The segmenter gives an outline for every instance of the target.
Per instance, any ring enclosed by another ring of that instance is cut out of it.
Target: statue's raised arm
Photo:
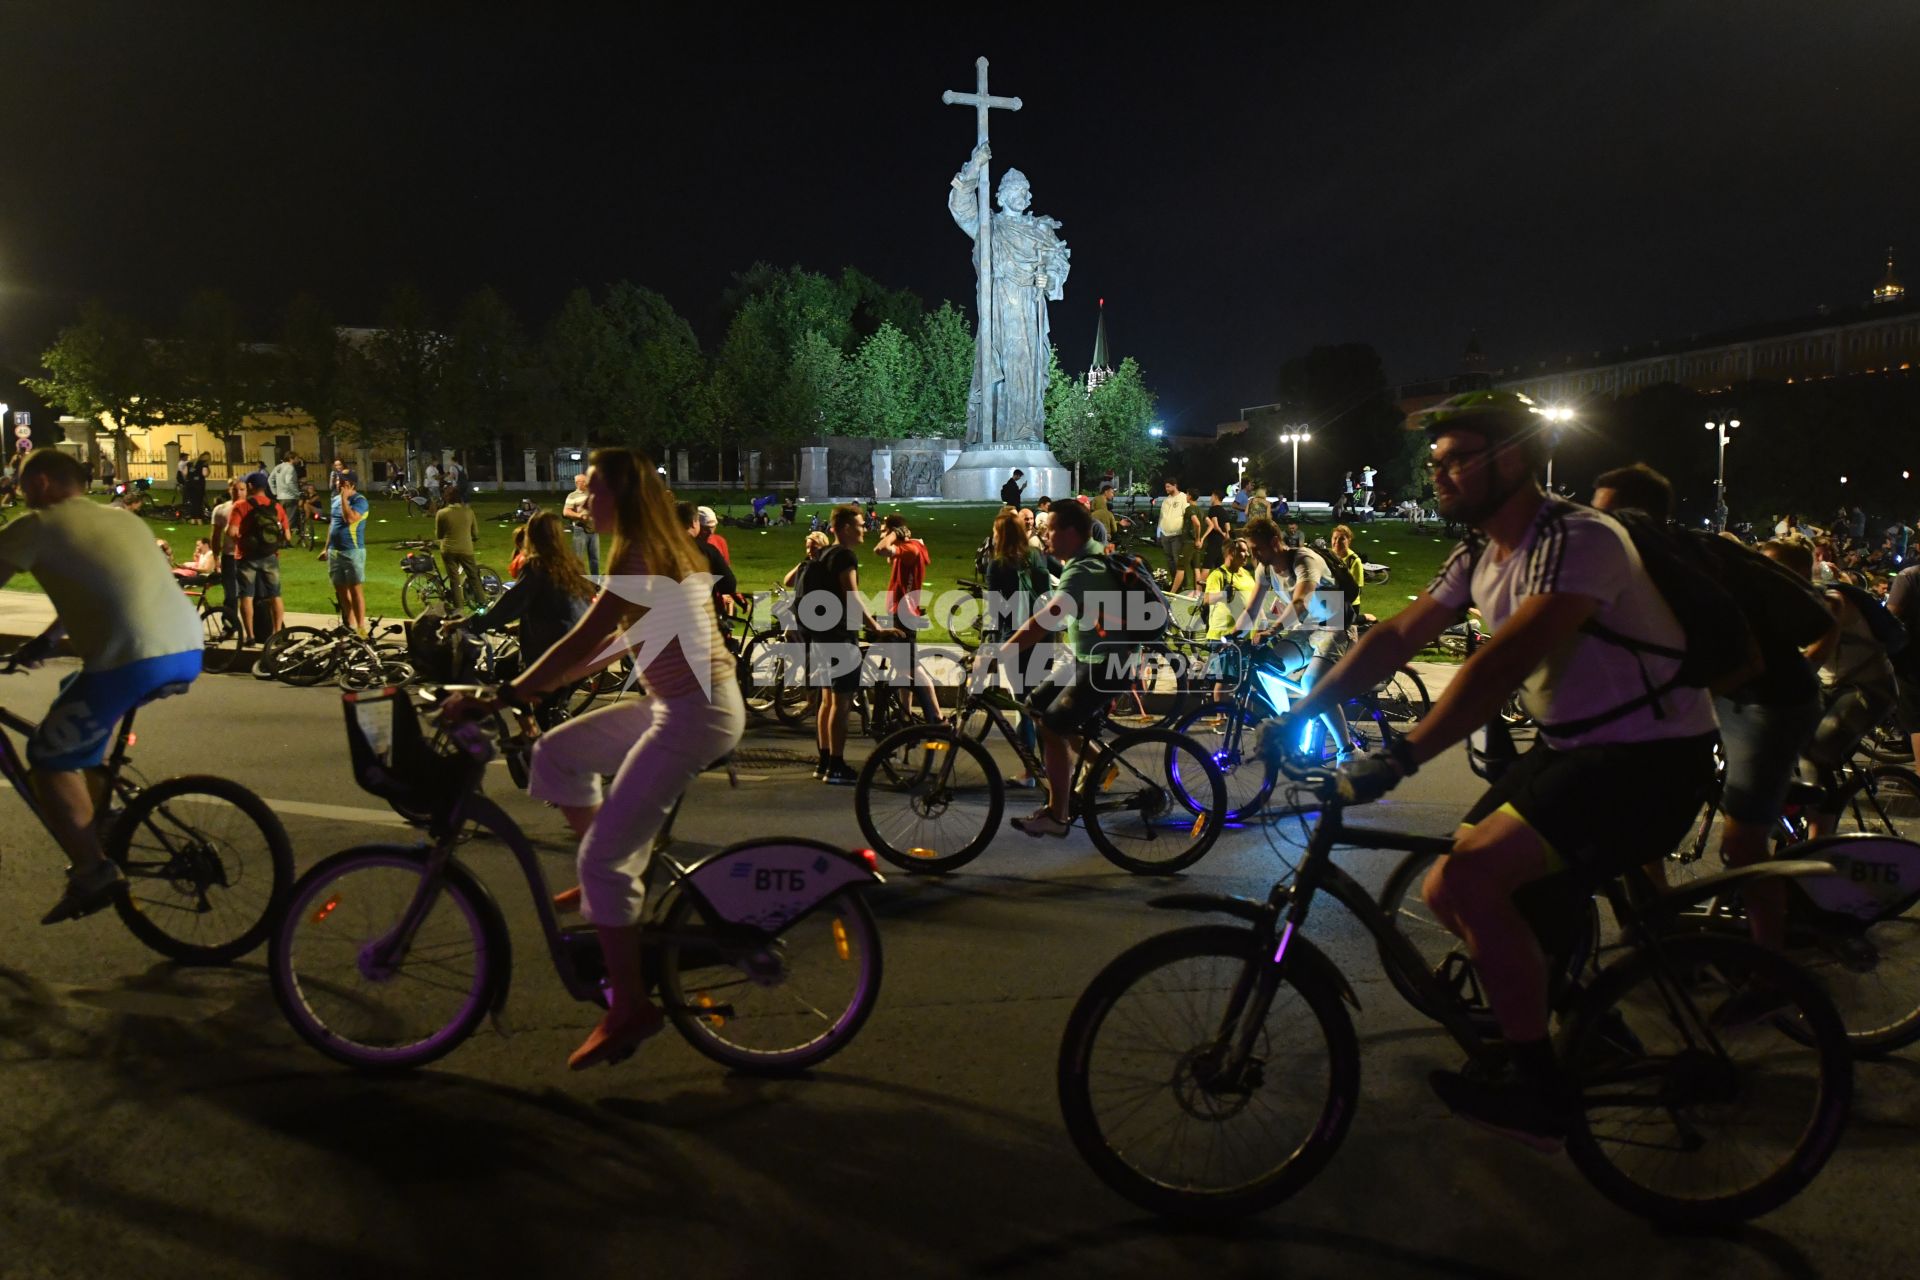
[[[983,169],[992,156],[988,144],[982,142],[975,150],[969,161],[950,182],[949,210],[957,225],[971,237],[976,236],[979,220],[979,212],[977,190]]]

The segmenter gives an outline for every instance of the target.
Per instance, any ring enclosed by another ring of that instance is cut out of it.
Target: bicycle
[[[403,612],[411,619],[428,608],[445,607],[451,598],[451,589],[434,550],[438,546],[433,540],[405,540],[394,543],[395,547],[404,551],[401,567],[405,576],[401,593]],[[497,571],[483,565],[480,567],[481,597],[477,608],[490,607],[506,591],[506,582]]]
[[[128,888],[113,901],[120,919],[140,942],[169,959],[190,964],[223,964],[251,951],[264,940],[294,877],[290,841],[278,818],[254,792],[228,778],[190,774],[150,783],[130,762],[136,708],[121,719],[105,764],[88,773],[99,781],[96,822],[104,852],[122,870]],[[43,826],[47,825],[31,780],[31,771],[9,736],[0,733],[0,774]],[[0,725],[29,740],[39,725],[0,706]],[[0,676],[25,670],[10,663],[0,667]]]
[[[941,723],[911,725],[883,739],[861,768],[855,788],[855,813],[863,834],[878,854],[908,871],[945,873],[977,857],[999,833],[1007,786],[984,740],[996,728],[1029,775],[1043,778],[1046,767],[1005,716],[1014,707],[1010,695],[989,693],[975,676],[976,656],[954,712]],[[1188,737],[1163,729],[1115,730],[1112,720],[1103,714],[1086,731],[1072,775],[1073,815],[1082,822],[1092,843],[1110,862],[1134,874],[1171,874],[1195,864],[1218,840],[1226,797],[1224,782],[1201,747]],[[1181,806],[1203,784],[1211,803],[1196,812]]]
[[[1286,765],[1307,806],[1319,810],[1293,881],[1276,883],[1265,901],[1184,892],[1153,900],[1156,908],[1231,915],[1237,924],[1188,926],[1150,939],[1121,954],[1090,983],[1068,1019],[1058,1059],[1057,1084],[1065,1123],[1078,1151],[1108,1186],[1151,1212],[1215,1220],[1263,1210],[1297,1192],[1324,1168],[1346,1135],[1358,1097],[1359,1044],[1345,1005],[1359,1006],[1347,977],[1302,933],[1315,898],[1324,891],[1355,915],[1373,938],[1396,989],[1417,993],[1416,1008],[1437,1019],[1479,1072],[1501,1069],[1505,1047],[1396,927],[1396,918],[1331,859],[1334,846],[1397,851],[1424,861],[1450,852],[1451,839],[1347,826],[1333,775]],[[1587,1180],[1617,1205],[1657,1221],[1690,1226],[1733,1224],[1775,1209],[1806,1187],[1838,1146],[1851,1102],[1852,1063],[1838,1016],[1818,983],[1786,960],[1741,938],[1671,931],[1669,917],[1744,882],[1832,873],[1831,864],[1796,860],[1727,872],[1657,896],[1629,891],[1622,877],[1598,885],[1624,930],[1624,951],[1589,984],[1561,984],[1554,994],[1557,1058],[1578,1102],[1568,1120],[1566,1151]],[[1768,984],[1803,1027],[1807,1046],[1780,1035],[1769,1021],[1717,1026],[1713,1016],[1731,995],[1757,984]],[[1761,1136],[1768,1104],[1791,1112]],[[1736,1149],[1751,1135],[1763,1155]],[[1565,940],[1542,937],[1551,955]]]
[[[1243,821],[1261,813],[1279,778],[1278,764],[1266,762],[1255,743],[1307,690],[1304,660],[1290,673],[1272,650],[1281,643],[1297,649],[1297,643],[1279,638],[1259,647],[1242,640],[1212,642],[1212,650],[1223,676],[1230,672],[1233,686],[1227,696],[1201,706],[1179,720],[1173,727],[1201,744],[1224,777],[1229,798],[1224,821]],[[1341,707],[1356,751],[1373,750],[1410,731],[1429,711],[1432,703],[1421,678],[1410,668],[1401,668],[1379,687],[1349,700]],[[1338,747],[1321,718],[1307,723],[1299,743],[1287,744],[1293,753],[1326,757]],[[1185,802],[1192,812],[1199,812],[1198,802]]]
[[[494,743],[518,736],[497,718],[491,734],[474,723],[428,737],[405,690],[342,695],[355,779],[426,833],[421,843],[362,845],[331,855],[299,878],[272,942],[269,963],[277,1003],[303,1041],[334,1060],[365,1071],[392,1071],[422,1066],[449,1053],[505,1005],[513,966],[506,920],[489,892],[456,856],[467,827],[487,831],[508,850],[526,881],[550,962],[570,996],[604,1008],[608,993],[594,929],[561,927],[536,853],[516,823],[481,788]],[[696,1050],[730,1068],[764,1074],[789,1074],[818,1064],[852,1041],[877,1001],[882,969],[878,926],[859,889],[882,881],[871,856],[800,837],[743,841],[689,865],[655,858],[669,885],[649,895],[642,945],[646,978],[671,1023]]]

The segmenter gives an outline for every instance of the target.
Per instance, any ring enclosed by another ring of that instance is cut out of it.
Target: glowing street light
[[[1565,424],[1573,420],[1576,414],[1570,406],[1547,406],[1539,411],[1541,415],[1549,424],[1549,439],[1550,445],[1546,473],[1546,485],[1550,492],[1553,487],[1553,472],[1554,454],[1561,431]]]
[[[1292,448],[1293,482],[1292,489],[1292,501],[1296,506],[1299,502],[1298,452],[1300,444],[1312,439],[1304,424],[1291,424],[1279,434],[1278,439],[1283,444],[1290,444]]]
[[[1248,457],[1236,456],[1229,459],[1236,465],[1236,487],[1243,484],[1246,464],[1252,459]]]
[[[1717,432],[1717,463],[1715,527],[1717,531],[1724,531],[1727,523],[1728,510],[1725,499],[1724,459],[1730,431],[1736,429],[1741,425],[1737,418],[1719,422],[1708,421],[1705,425],[1706,430]]]

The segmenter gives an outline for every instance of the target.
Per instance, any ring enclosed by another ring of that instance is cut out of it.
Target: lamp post
[[[1716,433],[1717,442],[1716,503],[1714,519],[1716,533],[1726,530],[1728,510],[1725,499],[1725,450],[1730,437],[1728,433],[1741,425],[1737,418],[1717,422],[1709,420],[1705,425],[1706,429]]]
[[[1299,425],[1294,425],[1281,432],[1278,438],[1282,444],[1290,444],[1292,448],[1292,466],[1293,472],[1292,501],[1296,506],[1299,502],[1298,452],[1300,444],[1311,439],[1310,433]]]
[[[1550,406],[1541,410],[1542,417],[1549,423],[1549,454],[1546,471],[1546,486],[1550,493],[1553,489],[1553,476],[1554,456],[1561,431],[1566,423],[1570,422],[1575,416],[1572,408],[1564,406]]]
[[[1164,438],[1164,427],[1156,423],[1148,428],[1148,435],[1151,439],[1158,440]],[[1132,494],[1134,486],[1134,469],[1130,463],[1128,477],[1128,494]]]
[[[1236,488],[1243,485],[1244,479],[1245,466],[1252,459],[1242,456],[1236,456],[1229,459],[1236,465]]]

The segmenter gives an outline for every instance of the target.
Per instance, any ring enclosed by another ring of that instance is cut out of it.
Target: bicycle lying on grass
[[[272,942],[270,968],[276,1000],[296,1032],[319,1052],[358,1069],[390,1070],[422,1066],[450,1052],[505,1004],[512,974],[511,942],[504,916],[485,886],[456,856],[469,826],[487,830],[505,846],[526,881],[551,964],[573,998],[604,1007],[607,997],[598,940],[591,926],[561,927],[537,855],[516,823],[481,791],[485,768],[498,743],[523,751],[526,731],[499,718],[429,735],[405,690],[343,695],[356,781],[426,832],[426,843],[364,845],[332,855],[301,876]],[[872,855],[802,838],[770,837],[739,843],[686,866],[664,856],[651,863],[648,915],[643,934],[644,972],[668,1019],[697,1051],[736,1070],[778,1075],[817,1065],[850,1042],[873,1009],[882,976],[878,927],[859,890],[880,881]]]
[[[1224,1219],[1263,1210],[1299,1191],[1327,1164],[1346,1134],[1358,1098],[1360,1046],[1345,1006],[1359,1003],[1345,975],[1301,932],[1323,891],[1348,908],[1373,937],[1393,985],[1450,1034],[1478,1071],[1502,1070],[1506,1051],[1493,1030],[1397,928],[1397,918],[1331,859],[1334,846],[1400,851],[1421,862],[1450,852],[1451,839],[1347,826],[1333,775],[1288,764],[1286,772],[1319,815],[1292,883],[1276,883],[1264,902],[1195,892],[1164,896],[1153,907],[1229,915],[1239,923],[1194,926],[1159,935],[1124,952],[1091,982],[1067,1020],[1056,1078],[1065,1122],[1077,1149],[1108,1186],[1154,1213]],[[1851,1106],[1852,1065],[1841,1021],[1819,983],[1789,961],[1740,937],[1672,928],[1673,917],[1746,883],[1834,873],[1828,862],[1772,862],[1703,879],[1665,894],[1631,892],[1620,878],[1599,886],[1625,935],[1620,953],[1588,984],[1561,983],[1555,992],[1556,1054],[1576,1097],[1565,1148],[1580,1172],[1615,1204],[1661,1222],[1693,1226],[1732,1224],[1769,1212],[1805,1189],[1837,1147]],[[1779,1014],[1752,1022],[1720,1021],[1732,998],[1757,985],[1778,993]],[[1541,937],[1549,956],[1564,952],[1570,940],[1554,929]]]

